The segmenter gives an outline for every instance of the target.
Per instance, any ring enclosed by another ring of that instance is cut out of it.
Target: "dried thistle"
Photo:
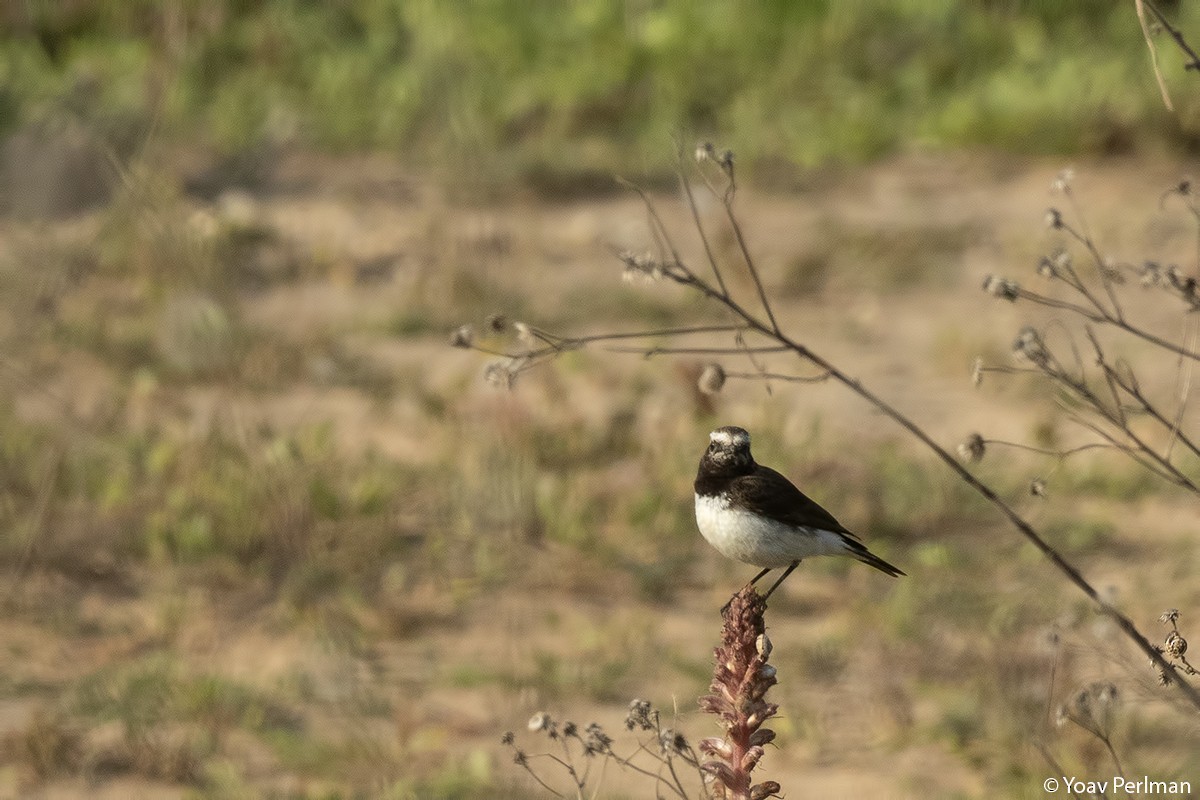
[[[1037,271],[1040,276],[1050,279],[1060,278],[1065,274],[1071,273],[1072,258],[1068,250],[1058,250],[1048,256],[1044,256],[1040,259]]]
[[[751,774],[764,754],[764,746],[775,738],[774,732],[761,726],[776,713],[778,706],[765,700],[766,693],[777,681],[775,668],[767,662],[771,649],[763,617],[766,607],[765,600],[750,586],[746,586],[733,597],[724,614],[721,644],[714,652],[716,661],[710,694],[701,697],[699,703],[702,710],[717,716],[726,733],[724,738],[711,737],[700,741],[699,750],[709,758],[701,765],[701,769],[712,776],[714,797],[733,800],[773,797],[781,788],[774,781],[751,785]]]
[[[1039,366],[1049,363],[1049,352],[1045,345],[1044,341],[1038,331],[1031,326],[1023,327],[1011,346],[1015,357],[1027,360]]]
[[[627,730],[654,730],[657,726],[657,715],[650,701],[636,697],[630,704],[629,711],[625,720],[625,726]]]
[[[639,729],[640,739],[632,755],[622,756],[614,746],[615,742],[598,722],[589,722],[585,728],[570,720],[559,721],[546,712],[538,712],[531,717],[526,726],[531,733],[546,737],[551,743],[550,752],[528,752],[518,744],[516,734],[507,731],[499,741],[512,752],[513,762],[522,769],[550,795],[558,797],[597,797],[606,767],[611,763],[649,779],[655,783],[654,797],[665,797],[664,790],[679,798],[694,796],[682,780],[689,773],[678,768],[685,765],[702,787],[709,779],[700,769],[699,758],[683,733],[659,725],[659,712],[646,700],[634,699],[625,726],[630,730]],[[564,793],[553,785],[565,780],[572,786],[571,791]]]
[[[990,274],[985,279],[982,286],[984,291],[996,297],[1013,302],[1020,298],[1020,287],[1018,283],[1013,280]]]

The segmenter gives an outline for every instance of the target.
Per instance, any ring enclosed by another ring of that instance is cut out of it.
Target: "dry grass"
[[[527,796],[530,789],[497,740],[536,710],[616,728],[632,696],[647,697],[695,740],[716,732],[694,705],[709,680],[717,607],[753,571],[724,563],[702,545],[691,520],[690,483],[706,431],[736,422],[759,432],[760,460],[778,465],[912,578],[886,583],[852,565],[807,563],[772,602],[778,745],[766,755],[759,774],[815,794],[1019,795],[1051,773],[1031,741],[1044,742],[1066,768],[1106,769],[1107,752],[1083,731],[1052,728],[1052,709],[1090,682],[1121,687],[1122,710],[1110,740],[1130,770],[1163,777],[1197,775],[1194,727],[1169,708],[1143,664],[1102,621],[1059,586],[1036,555],[863,407],[824,383],[807,387],[731,385],[715,399],[694,390],[699,363],[585,352],[522,376],[511,394],[484,385],[480,358],[445,346],[445,334],[460,321],[503,311],[513,318],[583,332],[602,323],[641,327],[688,322],[698,314],[695,299],[667,287],[624,287],[603,245],[644,245],[644,213],[635,199],[465,209],[439,202],[437,192],[393,165],[361,167],[360,188],[402,180],[412,193],[380,197],[354,188],[353,166],[346,165],[338,189],[222,196],[210,203],[188,194],[170,163],[129,173],[127,187],[93,215],[61,223],[0,222],[0,293],[12,313],[0,329],[0,795],[133,790],[171,795]],[[1012,439],[1063,430],[1062,412],[1018,384],[978,393],[970,385],[971,355],[1005,351],[1022,311],[989,303],[976,287],[987,272],[1033,271],[1052,168],[908,159],[846,174],[842,182],[788,196],[745,197],[745,223],[783,321],[851,364],[949,446],[969,431]],[[1164,607],[1200,621],[1199,563],[1187,502],[1126,465],[1099,457],[1047,474],[1048,498],[1027,496],[1028,481],[1047,467],[1026,453],[980,465],[1149,631]],[[1080,170],[1099,226],[1128,218],[1130,198],[1145,198],[1145,227],[1125,224],[1114,230],[1114,247],[1139,255],[1188,261],[1192,239],[1153,208],[1173,167],[1111,164]],[[287,161],[278,174],[324,174],[330,165]]]

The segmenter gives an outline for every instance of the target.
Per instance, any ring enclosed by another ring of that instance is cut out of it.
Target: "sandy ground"
[[[304,671],[320,696],[308,711],[334,737],[378,747],[394,781],[461,770],[506,783],[523,779],[497,741],[538,710],[619,731],[629,695],[649,696],[695,739],[716,731],[695,709],[724,597],[752,573],[706,552],[665,604],[645,599],[625,574],[552,541],[518,553],[523,572],[444,609],[450,587],[429,579],[406,583],[399,603],[425,621],[410,634],[396,634],[368,618],[369,643],[342,648],[266,607],[242,607],[216,587],[185,587],[135,569],[135,588],[125,593],[28,577],[10,583],[1,636],[8,685],[41,687],[0,697],[0,732],[21,731],[53,695],[96,670],[165,647],[191,669],[269,688]],[[385,404],[361,391],[312,381],[264,393],[225,384],[191,388],[171,414],[185,436],[216,426],[288,428],[330,420],[339,447],[351,456],[372,452],[418,469],[442,465],[458,440],[464,472],[484,446],[463,438],[498,436],[492,420],[505,414],[602,430],[629,401],[629,384],[650,383],[632,411],[643,451],[688,465],[698,453],[690,377],[695,361],[598,354],[586,370],[549,366],[522,378],[512,396],[502,398],[482,381],[483,356],[444,347],[446,329],[500,310],[568,334],[595,330],[621,269],[607,248],[647,248],[646,211],[635,197],[548,203],[530,196],[470,208],[384,159],[328,164],[297,159],[281,165],[275,191],[244,199],[255,218],[328,267],[319,278],[287,282],[238,301],[246,321],[303,345],[317,337],[334,337],[346,351],[403,379]],[[1039,289],[1036,260],[1062,239],[1042,222],[1048,206],[1071,207],[1050,185],[1063,164],[959,155],[905,157],[871,167],[813,175],[791,194],[742,193],[738,211],[785,329],[885,397],[951,449],[970,432],[1024,441],[1055,406],[990,376],[976,389],[969,379],[975,355],[1004,363],[1015,330],[1056,315],[988,297],[979,288],[986,274],[1005,274]],[[938,651],[948,670],[939,677],[895,630],[897,586],[865,571],[817,571],[793,581],[770,621],[780,673],[780,739],[761,767],[791,797],[994,797],[1019,791],[973,748],[1030,749],[1020,736],[959,747],[937,734],[952,703],[969,719],[982,701],[952,666],[1005,658],[976,652],[981,644],[947,630]],[[1168,605],[1200,620],[1194,499],[1155,493],[1129,502],[1088,500],[1087,512],[1116,521],[1115,543],[1086,557],[1089,574],[1146,626]],[[1149,258],[1195,268],[1196,225],[1181,204],[1160,205],[1160,195],[1193,166],[1161,162],[1075,163],[1077,200],[1104,251],[1133,264]],[[717,417],[775,437],[769,451],[789,475],[819,468],[802,448],[819,422],[822,441],[855,443],[819,459],[853,465],[856,449],[900,437],[895,425],[833,383],[764,386],[733,382],[716,403]],[[924,531],[924,542],[978,540],[961,582],[995,581],[996,598],[1049,585],[1050,615],[1086,617],[1079,603],[1009,529],[983,517],[971,530]],[[111,376],[91,358],[71,357],[17,405],[26,418],[87,417],[111,390]],[[176,797],[192,790],[139,777],[58,778],[33,786],[18,762],[0,767],[0,797]],[[1153,692],[1121,666],[1124,650],[1110,631],[1074,624],[1075,678],[1120,676],[1134,694]],[[252,740],[234,758],[250,792],[320,792],[320,777],[295,774]],[[638,288],[652,302],[702,321],[724,317],[673,286]],[[1128,309],[1169,335],[1179,335],[1178,309],[1157,296],[1133,294]],[[699,264],[701,250],[675,197],[655,198],[684,255]],[[728,234],[714,237],[736,292],[750,305],[753,295]],[[385,333],[399,312],[427,313],[431,330],[404,338]],[[878,487],[863,486],[837,516],[858,528]],[[1169,359],[1140,378],[1151,390],[1170,392],[1179,376]],[[644,796],[644,784],[612,771],[603,796]],[[937,583],[941,566],[914,556],[908,581]],[[1017,498],[1036,523],[1071,511]],[[354,710],[368,694],[391,710],[373,718]],[[814,669],[829,642],[843,651],[828,672]],[[55,597],[66,598],[83,620],[55,619]],[[453,293],[462,275],[483,276],[479,291]],[[717,231],[722,210],[707,200],[701,214]],[[795,371],[794,361],[769,355],[763,367]],[[607,328],[643,329],[634,311]],[[11,221],[0,233],[7,246],[25,234]],[[685,515],[689,474],[663,491],[681,490]],[[1041,796],[1035,766],[1023,796]],[[1084,441],[1085,434],[1065,426],[1063,445]],[[1014,471],[1046,467],[1013,455]],[[1192,402],[1182,421],[1196,429],[1200,414]],[[1033,630],[1003,633],[1009,640],[1036,640]],[[164,598],[172,598],[176,621],[164,621]],[[1146,350],[1133,343],[1122,352],[1135,359]],[[979,624],[999,625],[991,608]],[[610,687],[598,674],[618,671]],[[542,744],[521,733],[531,752]],[[447,400],[432,411],[428,395]]]

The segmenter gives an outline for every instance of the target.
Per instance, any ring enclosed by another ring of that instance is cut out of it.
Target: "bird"
[[[708,447],[701,459],[694,485],[696,522],[702,536],[725,557],[763,568],[750,582],[752,586],[774,569],[783,568],[783,572],[763,597],[768,598],[805,558],[823,555],[849,556],[893,577],[906,575],[903,571],[874,554],[850,531],[825,509],[804,494],[786,477],[773,469],[757,464],[752,456],[750,434],[741,427],[724,426],[710,432]]]

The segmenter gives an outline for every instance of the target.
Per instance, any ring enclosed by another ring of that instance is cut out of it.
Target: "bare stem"
[[[1168,31],[1178,46],[1187,58],[1185,69],[1192,70],[1200,70],[1200,58],[1187,42],[1182,34],[1163,14],[1151,0],[1142,0],[1143,4],[1150,9],[1164,29]]]

